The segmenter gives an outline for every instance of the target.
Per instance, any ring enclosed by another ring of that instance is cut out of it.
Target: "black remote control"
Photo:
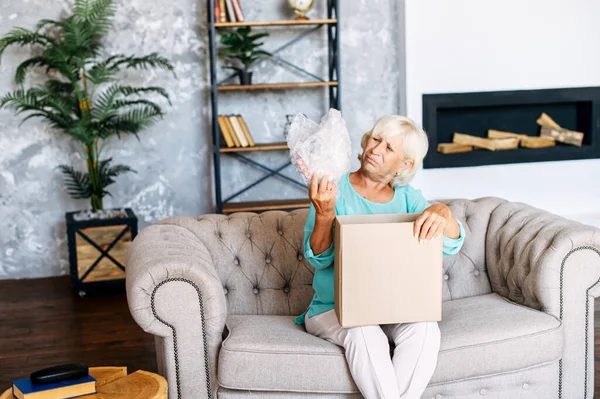
[[[68,364],[64,364],[41,369],[30,374],[30,379],[33,384],[45,384],[54,383],[77,378],[83,377],[88,375],[88,367],[86,364],[78,363],[72,363]]]

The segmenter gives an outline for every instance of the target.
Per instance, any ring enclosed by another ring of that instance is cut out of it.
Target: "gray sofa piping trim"
[[[600,278],[586,290],[585,329],[585,353],[584,362],[585,366],[584,375],[584,393],[583,397],[585,398],[587,394],[587,387],[588,361],[587,363],[588,355],[588,337],[589,315],[589,290],[600,282]],[[580,250],[591,250],[600,256],[600,251],[594,247],[590,246],[581,246],[571,250],[562,260],[560,274],[560,309],[559,314],[561,322],[563,318],[563,277],[564,267],[567,260],[572,254]],[[562,399],[562,358],[559,362],[559,371],[558,398]]]
[[[205,316],[202,293],[197,285],[189,279],[181,278],[168,278],[160,282],[154,289],[151,296],[151,306],[154,317],[162,323],[171,329],[173,338],[174,354],[176,378],[177,392],[177,398],[181,399],[181,391],[179,371],[179,365],[177,341],[177,336],[175,327],[169,323],[160,318],[157,313],[155,307],[155,295],[158,289],[163,285],[169,282],[175,281],[187,283],[194,287],[198,295],[202,324],[202,334],[204,350],[205,369],[205,373],[208,399],[212,399],[208,358],[208,350],[205,323]]]

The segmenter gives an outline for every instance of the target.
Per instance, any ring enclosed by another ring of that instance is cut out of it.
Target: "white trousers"
[[[440,332],[437,322],[423,322],[349,328],[344,328],[339,324],[335,311],[331,310],[311,318],[306,315],[305,322],[307,332],[344,348],[351,375],[365,399],[417,399],[421,397],[436,368],[440,341]],[[390,342],[395,347],[392,358],[390,356]]]

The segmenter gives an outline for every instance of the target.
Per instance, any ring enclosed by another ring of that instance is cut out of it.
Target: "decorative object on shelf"
[[[245,122],[242,116],[240,115],[231,116],[231,118],[237,119],[237,124],[241,130],[242,134],[246,137],[246,139],[251,147],[256,145]]]
[[[102,43],[111,26],[116,9],[114,0],[76,0],[71,15],[58,21],[43,19],[33,31],[22,28],[15,28],[0,39],[0,55],[10,45],[31,46],[36,55],[24,61],[17,69],[15,79],[18,84],[23,84],[30,69],[41,66],[47,75],[46,82],[27,89],[21,88],[0,98],[0,107],[11,107],[19,113],[29,113],[25,120],[36,117],[46,120],[54,130],[67,134],[80,143],[88,172],[82,172],[70,165],[58,165],[65,177],[67,191],[75,199],[90,199],[92,212],[103,211],[103,198],[111,193],[106,190],[120,174],[134,171],[128,165],[111,165],[113,158],[101,158],[104,145],[109,138],[126,134],[137,135],[144,129],[161,119],[164,114],[162,108],[150,98],[143,98],[148,94],[162,97],[170,103],[167,91],[159,87],[134,87],[117,84],[117,75],[123,69],[136,69],[159,68],[174,72],[172,64],[165,58],[155,53],[141,57],[118,54],[104,59],[99,58]],[[120,217],[101,218],[99,213],[95,219],[76,221],[78,228],[85,228],[87,223],[96,227],[105,223],[113,226]],[[71,257],[71,271],[77,271],[76,258]],[[70,254],[78,254],[78,247],[69,246]],[[75,223],[75,213],[66,215],[68,225],[70,219]],[[135,215],[127,215],[127,224],[131,225]],[[70,245],[76,245],[75,240],[69,240]],[[132,228],[130,239],[135,235]]]
[[[236,18],[235,13],[232,2],[232,0],[225,0],[226,6],[226,11],[228,19],[228,21],[232,22],[236,22]]]
[[[219,5],[220,19],[219,23],[220,22],[226,22],[227,20],[226,0],[217,0]]]
[[[262,56],[269,56],[272,54],[259,48],[263,43],[256,43],[256,41],[270,34],[265,32],[252,35],[252,31],[250,27],[242,27],[233,32],[228,32],[223,34],[220,40],[221,44],[228,46],[218,50],[218,55],[226,58],[230,64],[223,67],[237,71],[241,85],[252,85],[252,72],[249,70],[255,61]],[[236,63],[242,66],[235,66]]]
[[[215,23],[236,22],[244,22],[245,20],[244,14],[242,9],[240,0],[216,0],[214,10],[215,19]]]
[[[252,147],[256,145],[243,118],[241,115],[219,115],[218,118],[219,127],[227,148],[240,147]]]
[[[296,20],[309,20],[309,18],[305,15],[313,8],[315,0],[288,0],[289,4],[296,15],[297,15]]]
[[[231,0],[234,11],[236,22],[243,22],[246,20],[245,19],[241,5],[241,0]]]

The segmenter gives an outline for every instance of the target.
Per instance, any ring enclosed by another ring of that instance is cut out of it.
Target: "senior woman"
[[[362,164],[357,171],[344,175],[336,185],[326,176],[313,175],[309,189],[311,203],[304,231],[305,258],[315,267],[313,286],[315,293],[307,311],[296,319],[296,323],[306,325],[307,332],[343,347],[352,377],[365,398],[404,399],[420,398],[435,370],[440,343],[440,332],[436,322],[423,322],[349,328],[341,327],[334,312],[334,272],[333,225],[336,215],[408,213],[420,213],[414,224],[414,237],[422,243],[443,233],[443,255],[458,253],[464,240],[463,225],[454,218],[448,206],[441,204],[429,205],[419,190],[412,188],[409,183],[421,166],[428,147],[427,134],[405,117],[393,115],[382,117],[363,137],[361,143],[363,151],[359,158]],[[390,342],[394,347],[393,355],[390,359]],[[377,251],[377,248],[365,248],[366,251]],[[402,256],[400,248],[398,256]]]

